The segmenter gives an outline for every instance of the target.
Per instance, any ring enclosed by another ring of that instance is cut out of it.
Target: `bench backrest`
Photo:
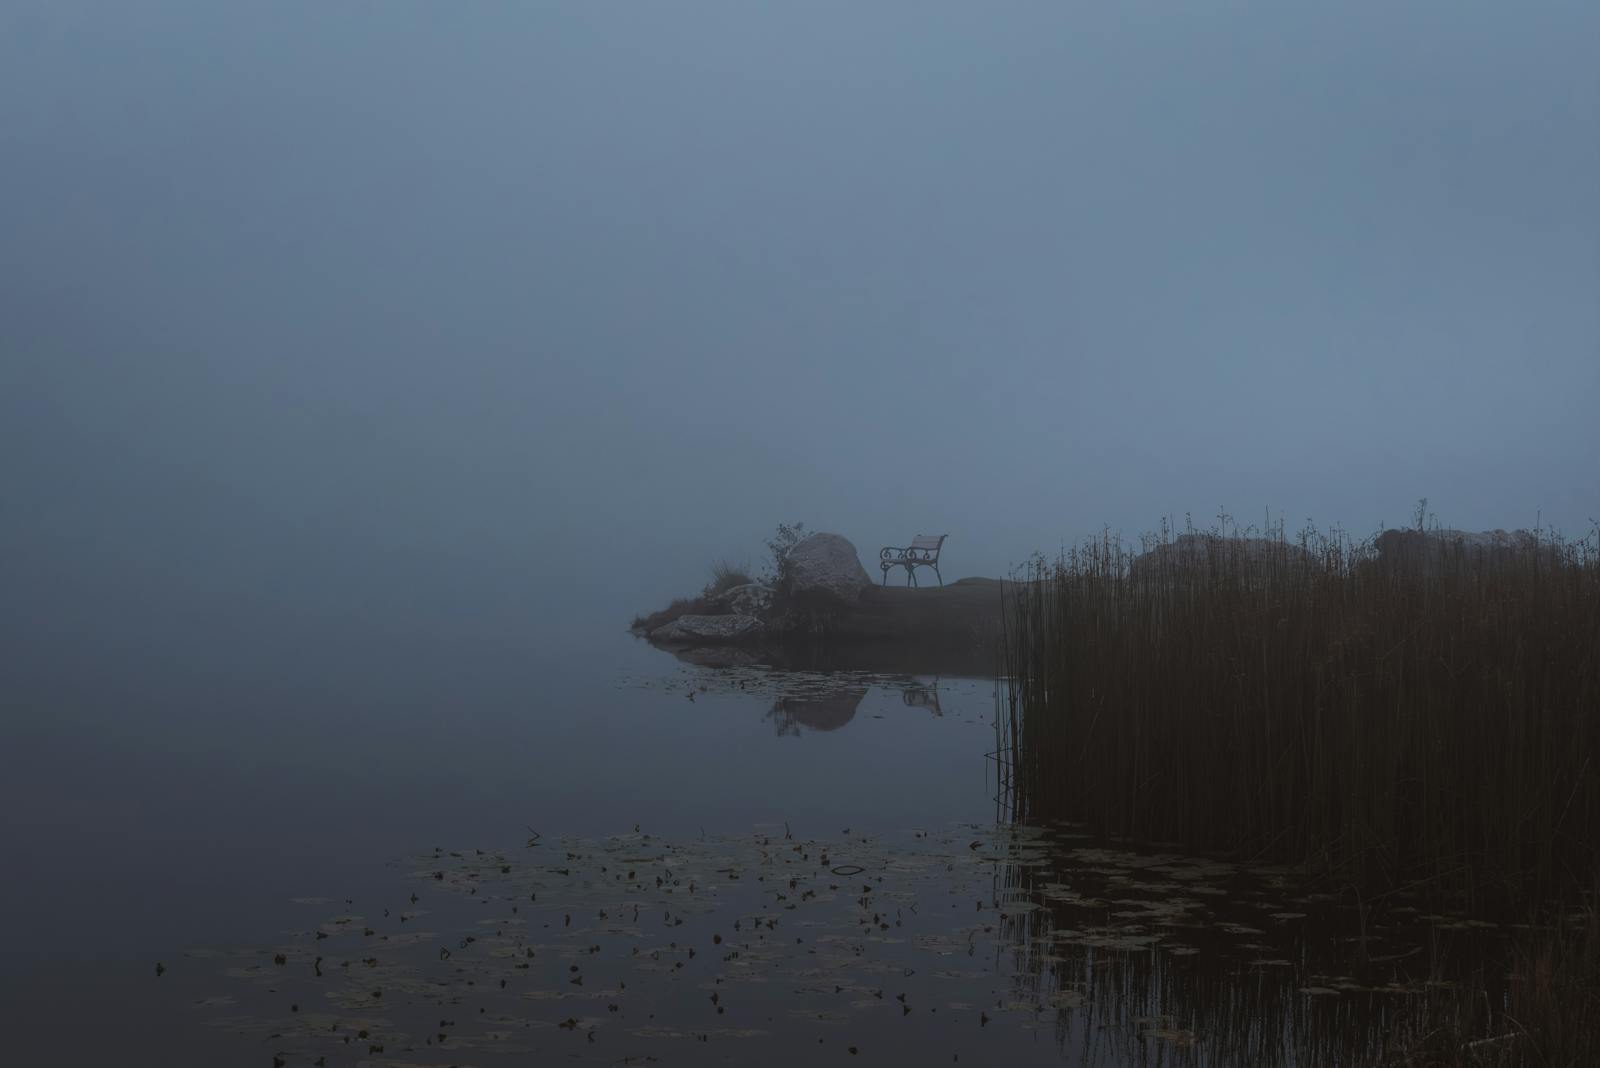
[[[910,548],[920,550],[928,550],[936,552],[940,549],[942,542],[948,535],[931,536],[917,535],[911,543]]]

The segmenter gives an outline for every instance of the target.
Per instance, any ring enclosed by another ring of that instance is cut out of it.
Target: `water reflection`
[[[289,1061],[363,1050],[410,1064],[524,1063],[530,1055],[601,1064],[678,1057],[688,1062],[805,1064],[858,1051],[866,1063],[1194,1064],[1350,1064],[1382,1059],[1391,1026],[1405,1020],[1438,967],[1436,948],[1448,921],[1375,931],[1387,951],[1355,965],[1338,902],[1298,893],[1281,871],[1093,842],[1076,829],[960,826],[879,837],[848,831],[827,840],[795,838],[780,827],[744,835],[670,841],[637,831],[600,840],[543,839],[524,848],[435,850],[406,862],[385,900],[306,898],[306,923],[278,944],[186,955],[171,970],[195,996],[181,1009],[191,1020],[206,1018]]]
[[[905,676],[950,676],[994,679],[997,673],[999,650],[995,643],[956,640],[911,642],[887,641],[841,642],[793,641],[772,641],[748,646],[657,647],[686,664],[712,668],[761,666],[772,670],[835,673],[872,673]]]
[[[1361,938],[1353,935],[1355,905],[1328,893],[1304,892],[1286,870],[1093,843],[1079,831],[1044,830],[1045,850],[1022,846],[998,866],[993,891],[1015,1009],[1032,1010],[1070,1063],[1120,1065],[1158,1061],[1199,1065],[1298,1065],[1395,1063],[1397,1036],[1420,1021],[1429,996],[1466,978],[1486,987],[1482,997],[1497,998],[1499,985],[1463,963],[1504,958],[1503,932],[1460,916],[1424,915],[1406,900],[1394,900]]]
[[[831,731],[839,729],[854,719],[863,700],[870,691],[866,684],[844,685],[826,692],[781,696],[774,700],[768,714],[780,736],[798,736],[802,728],[814,731]],[[936,717],[943,716],[937,679],[932,684],[912,680],[883,684],[884,689],[899,689],[902,703],[907,707],[926,709]]]
[[[942,717],[943,713],[940,701],[939,681],[935,679],[929,684],[914,683],[902,689],[902,701],[906,706],[929,709],[936,716]]]
[[[853,719],[862,700],[867,695],[867,687],[862,686],[840,690],[824,696],[798,697],[779,697],[773,704],[768,714],[773,721],[778,734],[782,736],[799,736],[802,727],[815,731],[831,731],[842,727]]]

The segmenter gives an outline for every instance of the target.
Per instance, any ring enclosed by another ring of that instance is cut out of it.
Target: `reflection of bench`
[[[939,697],[938,681],[936,678],[930,686],[914,685],[905,688],[902,692],[903,703],[909,707],[930,708],[934,715],[942,717],[942,710]]]
[[[904,567],[907,573],[907,585],[915,584],[915,569],[920,566],[932,567],[942,587],[942,576],[939,572],[938,563],[942,543],[948,535],[929,536],[917,535],[909,547],[885,547],[880,552],[880,565],[883,575],[883,583],[886,584],[889,571],[895,567]]]

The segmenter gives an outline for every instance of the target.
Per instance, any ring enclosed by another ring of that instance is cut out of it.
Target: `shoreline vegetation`
[[[630,625],[631,631],[647,634],[683,616],[692,614],[713,615],[727,611],[721,600],[729,591],[742,586],[755,584],[757,580],[751,576],[748,564],[735,564],[725,560],[719,560],[711,566],[711,578],[699,593],[691,597],[677,598],[664,608],[650,613],[635,616]]]
[[[1441,912],[1512,932],[1500,950],[1467,961],[1434,957],[1423,977],[1433,991],[1395,1021],[1384,1063],[1410,1065],[1600,1064],[1600,529],[1578,541],[1541,531],[1465,533],[1427,524],[1425,500],[1413,526],[1358,540],[1339,530],[1230,527],[1163,529],[1132,543],[1110,533],[1023,568],[1009,581],[970,579],[922,590],[867,584],[847,603],[792,612],[785,590],[784,554],[805,535],[800,524],[782,527],[765,576],[720,564],[701,594],[634,621],[634,631],[683,658],[713,666],[757,662],[780,666],[800,655],[814,668],[862,669],[919,650],[927,671],[940,659],[1001,676],[996,722],[1002,816],[1019,825],[1072,821],[1111,839],[1166,843],[1232,860],[1280,864],[1350,908],[1350,940],[1364,957],[1371,934],[1402,918]],[[683,617],[734,615],[753,589],[762,593],[759,628],[687,641],[662,628]]]
[[[847,608],[810,608],[789,617],[781,600],[773,605],[762,628],[730,637],[691,641],[671,640],[659,632],[684,615],[729,615],[722,606],[699,599],[682,599],[669,608],[637,621],[632,633],[686,662],[709,667],[764,664],[782,670],[883,672],[993,678],[1000,672],[1000,644],[1004,581],[972,577],[935,588],[871,587],[863,590],[858,601]]]
[[[765,571],[758,577],[752,576],[748,563],[734,564],[725,557],[711,564],[709,581],[696,596],[674,599],[666,608],[634,617],[629,630],[645,636],[686,615],[711,615],[732,614],[735,607],[728,595],[734,591],[747,587],[759,587],[769,590],[777,589],[786,577],[786,559],[790,551],[807,534],[804,522],[778,523],[773,536],[765,542],[770,558]]]
[[[1362,937],[1395,909],[1447,910],[1520,925],[1504,961],[1483,961],[1479,981],[1445,988],[1396,1033],[1392,1064],[1600,1064],[1600,544],[1539,533],[1483,536],[1419,526],[1358,543],[1339,530],[1190,530],[1174,538],[1169,527],[1135,546],[1109,534],[1047,561],[1038,557],[1005,595],[1005,696],[996,721],[1005,802],[1016,821],[1080,820],[1098,833],[1283,864],[1350,901]]]
[[[763,663],[844,670],[899,670],[991,676],[998,671],[1004,580],[973,577],[931,586],[885,585],[863,568],[856,547],[841,535],[808,531],[802,523],[780,524],[767,545],[771,556],[759,577],[752,577],[751,568],[722,561],[713,565],[709,581],[697,595],[677,598],[663,609],[634,617],[631,632],[692,662],[708,666]]]

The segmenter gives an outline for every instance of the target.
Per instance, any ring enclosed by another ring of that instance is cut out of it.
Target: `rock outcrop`
[[[1005,584],[997,580],[968,578],[925,588],[878,585],[868,574],[849,539],[824,532],[799,540],[781,559],[775,584],[751,583],[675,603],[668,609],[634,621],[633,632],[689,663],[724,666],[755,663],[801,671],[814,664],[826,670],[897,670],[937,672],[959,666],[964,673],[992,672],[1001,634]]]
[[[862,565],[853,544],[841,535],[826,533],[815,533],[801,540],[789,549],[784,559],[783,572],[783,597],[797,605],[816,606],[851,606],[859,600],[864,590],[872,586],[872,581]]]
[[[665,644],[708,644],[734,641],[754,634],[763,627],[761,620],[752,615],[730,614],[726,615],[684,615],[650,632],[649,638],[653,642]]]
[[[773,600],[773,588],[761,583],[749,583],[731,588],[713,598],[716,604],[734,614],[764,618],[771,608]]]

